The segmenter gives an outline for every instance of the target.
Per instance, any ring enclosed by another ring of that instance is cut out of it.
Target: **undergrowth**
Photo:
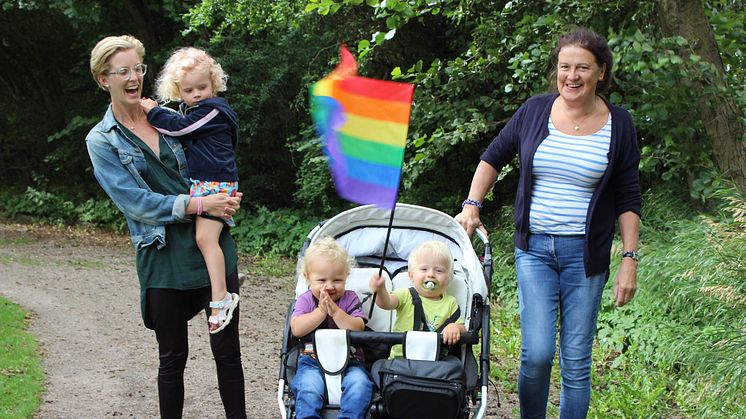
[[[613,258],[610,278],[605,291],[599,315],[597,339],[593,362],[593,394],[589,417],[704,417],[745,418],[746,412],[743,391],[746,386],[746,201],[733,189],[723,189],[719,191],[719,207],[709,213],[697,212],[683,199],[668,191],[647,192],[644,201],[640,246],[641,260],[638,270],[638,292],[633,302],[622,308],[615,308],[612,299],[612,286],[619,258]],[[500,364],[518,370],[520,350],[520,331],[515,284],[515,272],[511,262],[495,263],[493,304],[499,307],[493,319],[493,357],[501,357]],[[512,234],[512,226],[497,221],[498,228],[490,234],[497,253],[512,251],[512,244],[504,241],[503,236]],[[515,373],[493,370],[493,376],[502,382],[502,388],[516,388]],[[558,366],[555,362],[551,395],[559,394]],[[549,415],[558,415],[557,397],[550,396]],[[615,243],[613,253],[618,255],[620,243]]]

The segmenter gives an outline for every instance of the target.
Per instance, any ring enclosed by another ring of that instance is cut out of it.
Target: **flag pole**
[[[391,210],[390,216],[385,239],[381,260],[381,263],[379,268],[378,275],[380,277],[383,271],[384,267],[385,259],[391,232],[392,228],[396,204],[395,202]],[[369,320],[372,316],[375,305],[377,294],[377,292],[374,292],[368,316]]]

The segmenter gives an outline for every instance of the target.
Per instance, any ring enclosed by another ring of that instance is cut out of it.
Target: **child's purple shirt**
[[[336,302],[337,306],[348,314],[353,317],[361,317],[367,324],[367,318],[361,307],[359,299],[356,293],[350,290],[346,290],[341,298]],[[300,296],[297,300],[291,317],[295,317],[301,315],[306,314],[314,310],[319,305],[310,289]],[[327,328],[338,328],[332,317],[327,316]]]

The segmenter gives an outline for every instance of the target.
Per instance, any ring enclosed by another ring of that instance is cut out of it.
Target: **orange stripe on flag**
[[[334,96],[343,106],[345,113],[349,114],[353,114],[377,120],[395,122],[405,124],[409,123],[411,103],[406,103],[394,101],[377,99],[350,93],[341,89],[338,84],[334,90]]]

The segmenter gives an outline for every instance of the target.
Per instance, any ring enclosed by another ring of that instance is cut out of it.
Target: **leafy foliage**
[[[271,211],[264,207],[259,206],[250,211],[240,211],[235,218],[237,225],[231,231],[239,247],[239,251],[254,254],[270,254],[294,257],[298,254],[307,235],[318,222],[310,212],[283,210]]]

